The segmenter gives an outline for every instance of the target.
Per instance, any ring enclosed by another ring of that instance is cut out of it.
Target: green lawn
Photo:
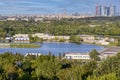
[[[37,44],[35,44],[27,43],[29,44],[25,43],[11,43],[10,46],[12,48],[39,48],[41,46]]]

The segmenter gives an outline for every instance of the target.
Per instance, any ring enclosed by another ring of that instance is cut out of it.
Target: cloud
[[[112,4],[117,5],[117,8],[119,8],[120,6],[119,7],[120,1],[118,0],[0,0],[0,13],[2,13],[3,15],[3,13],[8,11],[8,13],[13,13],[11,12],[18,13],[23,13],[21,12],[25,13],[23,12],[29,13],[29,12],[34,14],[35,13],[44,12],[48,13],[46,12],[50,13],[57,12],[63,12],[66,8],[66,11],[71,12],[94,12],[94,11],[96,4],[104,5],[108,5]]]

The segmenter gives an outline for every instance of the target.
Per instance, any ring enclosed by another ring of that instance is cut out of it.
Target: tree
[[[100,54],[95,50],[92,50],[89,54],[90,58],[96,61],[99,61],[100,59],[98,55]]]
[[[34,42],[34,37],[31,36],[33,35],[29,35],[30,42]]]
[[[90,76],[86,79],[89,80],[119,80],[119,79],[116,75],[115,73],[108,73],[110,74],[106,74],[102,76],[96,77],[97,76],[91,77]]]
[[[61,66],[60,62],[57,58],[56,60],[54,56],[50,56],[50,58],[47,57],[49,56],[39,56],[42,57],[37,59],[39,60],[35,61],[35,66],[33,67],[36,67],[34,73],[33,71],[33,75],[37,77],[39,79],[37,80],[44,79],[57,80],[58,80],[57,76],[57,72],[60,70]],[[45,58],[42,58],[43,57]]]
[[[6,72],[5,75],[8,80],[17,80],[19,75],[17,72],[17,66],[16,68],[13,64],[9,63],[10,64],[6,64],[5,69]]]
[[[120,38],[117,38],[116,46],[120,46]]]
[[[76,43],[80,44],[81,42],[81,38],[79,36],[71,35],[70,38],[70,42]]]

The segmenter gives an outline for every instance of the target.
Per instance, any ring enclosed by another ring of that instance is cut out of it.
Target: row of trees
[[[7,53],[3,53],[5,54],[0,54],[0,80],[120,80],[120,54],[119,52],[116,56],[107,58],[106,60],[102,60],[101,62],[97,62],[95,56],[93,56],[93,59],[88,61],[74,60],[62,60],[55,56],[50,54],[48,55],[34,56],[28,55],[30,56],[24,57],[23,55],[16,53],[17,54]],[[92,51],[91,54],[96,54],[96,52],[94,51]]]

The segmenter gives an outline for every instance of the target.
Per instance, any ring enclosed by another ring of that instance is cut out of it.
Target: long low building
[[[101,54],[97,56],[101,57],[99,58],[102,59],[106,59],[107,57],[111,57],[116,55],[116,54],[120,52],[120,47],[108,47],[110,48],[106,48],[105,50],[98,52]],[[65,59],[83,59],[87,60],[91,59],[89,55],[89,53],[66,53],[65,55]]]
[[[90,58],[89,53],[66,53],[65,55],[65,59],[82,59],[89,60]]]

